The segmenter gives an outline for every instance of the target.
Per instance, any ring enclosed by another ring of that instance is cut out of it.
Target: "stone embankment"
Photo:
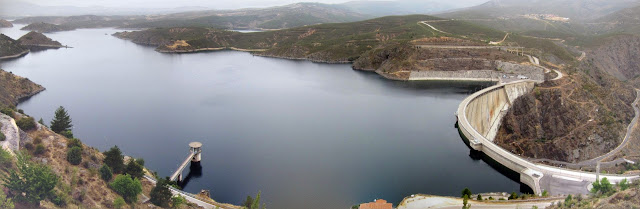
[[[493,69],[477,70],[443,70],[421,71],[411,71],[408,80],[443,80],[466,81],[488,81],[499,82],[505,78],[528,79],[539,83],[544,82],[544,69],[537,66],[512,63],[500,61],[495,61],[497,66]],[[484,62],[490,62],[489,60]]]

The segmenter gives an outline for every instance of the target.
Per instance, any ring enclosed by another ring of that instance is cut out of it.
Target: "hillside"
[[[30,48],[28,49],[34,50],[46,48],[59,48],[64,46],[59,42],[54,40],[50,38],[41,33],[33,31],[31,31],[18,39],[17,42],[25,48]]]
[[[288,28],[325,23],[330,23],[351,22],[366,19],[368,16],[360,14],[344,7],[334,5],[315,3],[298,3],[288,5],[275,7],[251,9],[225,10],[213,10],[186,12],[169,14],[140,16],[101,16],[89,15],[62,17],[48,16],[50,17],[30,17],[19,19],[14,21],[15,23],[28,24],[45,22],[71,28],[121,27],[126,28],[185,27],[208,27],[222,29],[277,29]]]
[[[63,25],[59,25],[41,22],[39,23],[33,23],[21,28],[21,30],[34,31],[36,31],[40,33],[49,33],[54,32],[65,31],[74,30],[75,28]]]
[[[635,57],[637,49],[633,43],[637,42],[637,37],[625,36],[611,37],[613,38],[601,46],[588,49],[588,56],[584,61],[573,64],[564,70],[569,74],[565,79],[547,82],[537,87],[530,93],[518,99],[507,114],[496,138],[497,143],[506,149],[523,156],[534,158],[543,158],[574,163],[594,158],[612,150],[621,143],[626,133],[627,126],[635,115],[631,105],[637,96],[631,86],[621,80],[638,74],[640,68]]]
[[[13,24],[10,22],[6,20],[2,19],[0,19],[0,28],[13,27]]]
[[[168,29],[160,28],[139,31],[116,33],[115,36],[141,44],[158,46],[157,50],[163,52],[191,52],[224,48],[236,48],[254,51],[258,55],[311,60],[323,62],[352,62],[365,52],[375,48],[382,44],[406,42],[421,38],[445,36],[456,37],[475,42],[482,45],[487,42],[501,40],[506,33],[461,21],[448,21],[425,15],[411,15],[409,16],[392,16],[351,23],[324,24],[294,28],[283,30],[254,33],[242,33],[205,28],[172,28]],[[540,40],[533,41],[525,38],[515,38],[511,44],[529,47],[541,47],[552,48],[551,53],[563,59],[573,59],[561,48],[548,41]],[[433,25],[448,33],[440,33],[418,22],[423,21],[433,21]]]
[[[28,98],[44,90],[44,87],[34,83],[28,79],[20,77],[4,70],[0,69],[0,107],[14,106],[17,105],[20,100]]]
[[[599,33],[619,33],[636,34],[640,33],[640,5],[635,7],[629,8],[618,11],[614,13],[598,19],[588,24],[589,28]]]
[[[580,21],[597,19],[615,12],[622,9],[639,5],[640,1],[636,0],[556,0],[552,1],[544,0],[535,0],[531,1],[523,0],[493,0],[477,6],[446,14],[442,14],[443,17],[462,17],[471,18],[502,17],[510,17],[528,14],[552,14]]]
[[[28,53],[28,50],[22,47],[18,42],[7,36],[3,34],[0,34],[0,59],[5,58],[13,58],[18,57],[24,54]]]
[[[377,17],[393,15],[401,15],[424,14],[431,14],[454,9],[459,7],[458,5],[452,2],[448,2],[427,0],[400,0],[396,1],[352,1],[340,4],[338,5],[359,13]]]
[[[366,19],[366,16],[342,7],[332,5],[316,3],[298,3],[283,6],[255,9],[221,10],[190,12],[173,14],[156,17],[151,20],[143,23],[133,24],[129,27],[143,28],[160,27],[188,27],[192,26],[217,28],[226,29],[277,29],[290,28],[323,23],[332,23],[351,22]]]

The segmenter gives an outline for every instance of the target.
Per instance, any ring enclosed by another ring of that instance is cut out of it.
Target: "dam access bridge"
[[[202,149],[201,151],[202,143],[200,142],[191,142],[190,144],[189,142],[190,149],[190,153],[183,162],[174,173],[170,176],[170,180],[173,181],[182,181],[183,176],[182,174],[187,165],[191,163],[200,163],[201,159],[201,155]]]

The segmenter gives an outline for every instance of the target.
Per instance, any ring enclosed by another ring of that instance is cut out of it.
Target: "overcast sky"
[[[146,8],[171,8],[193,6],[208,7],[214,9],[232,9],[254,7],[262,7],[284,5],[299,2],[339,3],[349,2],[353,0],[270,0],[1,0],[0,3],[3,1],[21,1],[46,6],[78,6],[85,7],[96,6],[113,7]],[[472,6],[488,0],[446,0],[446,2],[452,3],[458,3],[462,6]]]

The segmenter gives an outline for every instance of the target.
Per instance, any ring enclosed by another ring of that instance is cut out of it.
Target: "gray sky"
[[[231,9],[255,7],[263,7],[283,5],[299,2],[339,3],[347,2],[352,0],[268,0],[8,0],[11,1],[19,1],[31,3],[44,6],[73,6],[88,7],[92,6],[142,8],[171,8],[191,6],[195,6],[208,7],[214,9]],[[449,3],[453,2],[458,3],[462,6],[472,6],[486,1],[488,0],[446,0]],[[439,1],[445,1],[443,0],[436,0]]]

